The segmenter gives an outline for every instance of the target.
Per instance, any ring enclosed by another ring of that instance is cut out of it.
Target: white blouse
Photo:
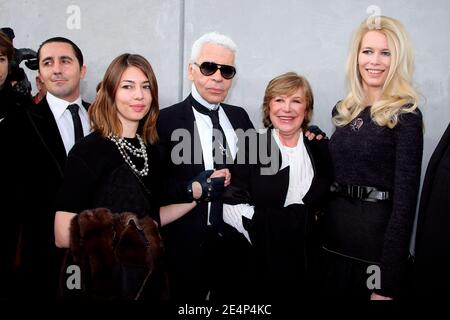
[[[289,186],[284,205],[285,207],[291,204],[297,203],[298,204],[303,204],[302,200],[310,188],[314,174],[312,163],[303,141],[303,133],[301,132],[296,147],[287,147],[282,144],[279,138],[277,130],[272,130],[272,134],[282,154],[282,164],[280,170],[288,166],[289,166]]]
[[[314,174],[312,163],[303,141],[303,133],[301,133],[298,141],[296,147],[287,147],[282,144],[278,136],[277,130],[273,130],[272,134],[279,148],[282,155],[282,165],[280,170],[288,166],[289,166],[289,184],[284,206],[296,203],[299,204],[303,204],[302,200],[310,188]],[[224,204],[223,209],[223,216],[224,222],[235,228],[239,232],[243,234],[247,239],[251,244],[251,242],[248,232],[244,229],[242,221],[242,215],[251,220],[254,213],[254,207],[248,204],[244,204],[232,205]]]

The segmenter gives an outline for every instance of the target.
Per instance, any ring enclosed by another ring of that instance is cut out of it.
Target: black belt
[[[345,185],[334,182],[331,187],[331,191],[351,198],[366,201],[373,201],[371,202],[390,200],[392,199],[392,192],[386,191],[381,191],[374,187],[363,186],[353,185]]]

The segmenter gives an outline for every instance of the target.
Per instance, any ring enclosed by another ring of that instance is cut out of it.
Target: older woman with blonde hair
[[[334,197],[325,214],[324,253],[324,293],[334,297],[362,299],[390,299],[400,297],[409,253],[408,249],[413,223],[419,186],[423,145],[422,116],[418,106],[418,95],[412,85],[414,62],[413,50],[405,28],[398,20],[384,16],[367,18],[357,29],[352,40],[347,63],[347,76],[349,91],[348,96],[338,103],[333,111],[333,119],[336,129],[330,140],[330,150],[334,168],[335,181],[333,185]]]
[[[263,102],[263,122],[267,130],[257,134],[257,141],[250,139],[247,145],[238,150],[246,154],[245,160],[231,168],[232,179],[224,197],[224,221],[238,230],[248,241],[248,279],[252,279],[249,298],[255,298],[260,301],[291,301],[309,295],[313,289],[314,259],[317,247],[316,236],[316,222],[320,215],[320,209],[326,202],[332,180],[331,161],[329,156],[327,139],[309,141],[304,135],[304,131],[312,117],[314,101],[312,89],[307,79],[293,72],[289,72],[273,78],[267,86]],[[256,154],[258,159],[251,159]]]

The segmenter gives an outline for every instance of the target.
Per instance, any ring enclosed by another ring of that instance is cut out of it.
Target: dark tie
[[[219,119],[219,111],[220,107],[215,110],[211,110],[202,105],[197,101],[190,94],[189,98],[191,103],[195,110],[210,117],[213,127],[213,134],[212,139],[214,168],[218,170],[222,169],[227,167],[226,164],[233,164],[233,159],[226,138],[224,131],[220,124]]]
[[[78,113],[79,107],[77,104],[72,104],[67,107],[67,108],[71,113],[74,125],[74,127],[75,143],[84,137],[83,129],[82,125],[81,120]]]
[[[224,131],[219,122],[219,108],[216,110],[211,110],[202,105],[191,96],[190,94],[189,99],[195,110],[210,117],[213,127],[213,134],[212,139],[214,168],[218,170],[226,168],[226,164],[231,164],[233,161]],[[223,215],[222,217],[223,206],[220,201],[213,201],[211,204],[209,221],[212,225],[217,227],[223,224]]]

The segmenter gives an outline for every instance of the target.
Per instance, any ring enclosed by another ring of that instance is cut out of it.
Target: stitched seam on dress
[[[375,264],[379,264],[379,262],[371,261],[358,258],[348,255],[343,254],[329,249],[324,246],[321,247],[324,249],[324,250],[337,255],[347,258],[355,260],[366,263]]]

